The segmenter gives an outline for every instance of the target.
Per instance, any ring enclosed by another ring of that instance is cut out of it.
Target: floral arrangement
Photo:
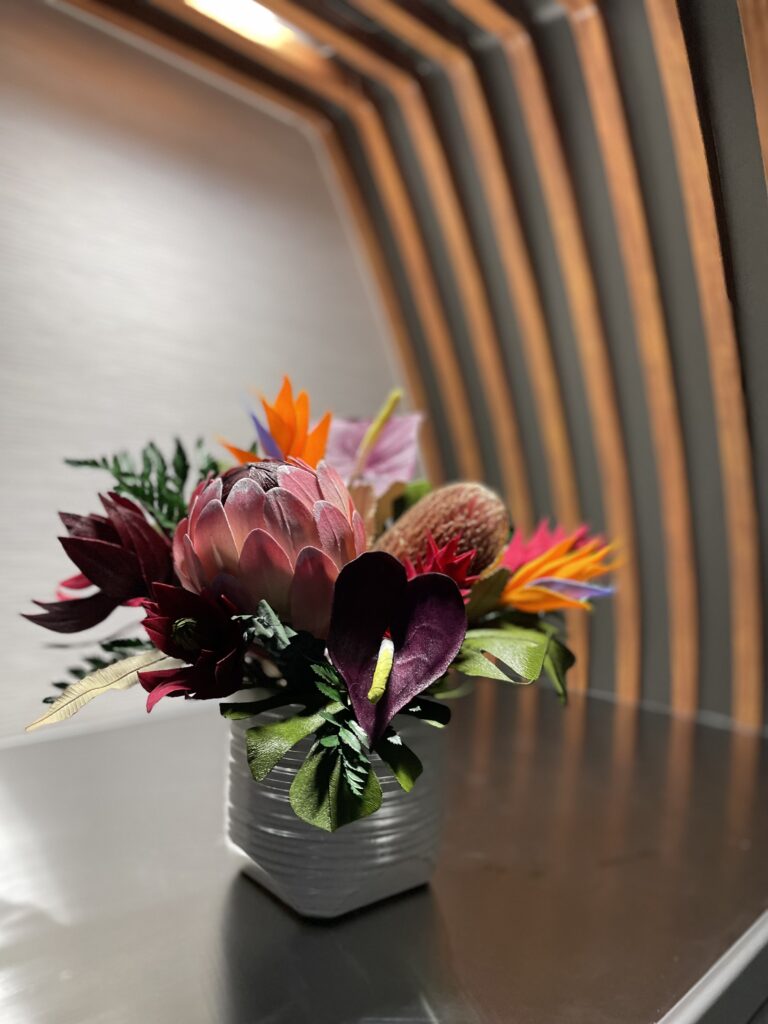
[[[466,689],[453,672],[527,685],[545,676],[564,701],[566,672],[575,660],[562,641],[557,613],[566,608],[584,609],[611,589],[594,581],[611,571],[610,547],[583,527],[571,532],[542,523],[530,538],[511,530],[506,506],[494,492],[479,483],[456,483],[435,489],[417,479],[419,414],[396,415],[399,393],[393,393],[373,421],[335,419],[328,413],[311,426],[309,397],[286,378],[274,403],[262,398],[263,418],[252,413],[256,441],[247,450],[222,442],[236,463],[225,469],[197,445],[193,461],[178,439],[171,459],[150,443],[137,461],[126,455],[69,462],[109,472],[115,483],[101,498],[103,514],[60,514],[66,533],[60,542],[79,572],[62,582],[55,602],[36,602],[41,611],[26,618],[50,630],[68,634],[99,625],[120,605],[136,606],[143,614],[143,635],[108,640],[57,696],[46,698],[47,709],[28,729],[67,719],[99,694],[141,685],[149,712],[162,698],[217,699],[225,719],[256,721],[245,733],[245,754],[255,781],[262,780],[299,741],[315,737],[289,791],[291,806],[299,818],[328,831],[377,811],[383,794],[372,764],[379,758],[409,792],[423,768],[397,732],[400,716],[413,716],[441,729],[451,719],[447,700]],[[260,723],[257,716],[274,709],[285,710]]]

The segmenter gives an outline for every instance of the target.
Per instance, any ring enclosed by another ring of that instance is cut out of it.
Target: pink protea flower
[[[295,459],[288,463],[260,463],[244,473],[240,468],[235,483],[226,487],[220,476],[205,483],[193,498],[188,517],[179,524],[173,542],[174,565],[184,588],[198,593],[208,587],[226,595],[242,612],[254,612],[260,600],[266,600],[281,619],[320,638],[327,636],[335,581],[340,569],[366,549],[365,527],[338,472],[321,462],[315,470]]]

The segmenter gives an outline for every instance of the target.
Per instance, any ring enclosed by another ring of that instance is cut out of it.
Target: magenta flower
[[[142,599],[150,596],[154,582],[166,583],[174,579],[170,544],[167,538],[148,522],[139,506],[123,496],[112,492],[99,496],[107,516],[95,515],[82,516],[66,513],[59,514],[69,536],[59,538],[62,546],[80,572],[62,583],[63,588],[79,590],[94,586],[98,592],[83,598],[67,598],[54,602],[35,602],[44,612],[25,616],[29,620],[56,632],[71,633],[87,629],[103,621],[119,605],[140,603]]]
[[[355,716],[373,744],[382,734],[394,716],[415,697],[443,675],[457,655],[463,641],[467,625],[463,599],[456,583],[444,574],[430,573],[408,580],[404,566],[394,557],[383,552],[371,552],[362,555],[344,568],[337,579],[327,646],[331,660],[346,682]]]
[[[373,445],[360,457],[361,446],[367,432],[375,421],[334,419],[331,424],[326,451],[326,459],[348,483],[357,482],[369,483],[373,488],[376,497],[381,497],[392,484],[411,481],[415,475],[418,456],[418,430],[422,418],[419,413],[390,417],[381,428]]]
[[[316,471],[295,460],[290,463],[264,463],[232,471],[238,476],[212,479],[199,489],[191,504],[189,516],[179,524],[173,542],[174,563],[183,587],[198,593],[208,587],[225,595],[241,613],[255,612],[261,599],[267,601],[282,620],[322,638],[327,635],[335,581],[342,567],[366,549],[365,527],[338,472],[321,462]]]
[[[572,550],[577,550],[591,540],[598,540],[602,544],[602,538],[596,537],[590,538],[588,526],[582,525],[570,533],[564,527],[559,525],[552,529],[545,518],[540,523],[527,541],[522,531],[516,529],[504,551],[499,564],[513,574],[525,564],[529,563],[554,547],[570,535],[573,539]]]

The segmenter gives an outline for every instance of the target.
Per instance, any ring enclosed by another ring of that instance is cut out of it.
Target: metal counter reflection
[[[333,922],[307,922],[286,909],[251,881],[241,875],[233,880],[226,897],[222,921],[221,966],[221,1024],[244,1024],[257,1021],[272,1024],[357,1024],[374,1021],[405,1022],[412,1024],[479,1024],[481,1019],[472,1007],[471,995],[461,991],[452,967],[453,954],[435,897],[426,887]]]

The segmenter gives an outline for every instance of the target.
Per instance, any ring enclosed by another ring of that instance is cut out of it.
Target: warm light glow
[[[273,47],[280,47],[293,37],[293,31],[271,11],[253,0],[185,0],[186,5],[206,16],[222,24],[234,32],[257,43]]]

